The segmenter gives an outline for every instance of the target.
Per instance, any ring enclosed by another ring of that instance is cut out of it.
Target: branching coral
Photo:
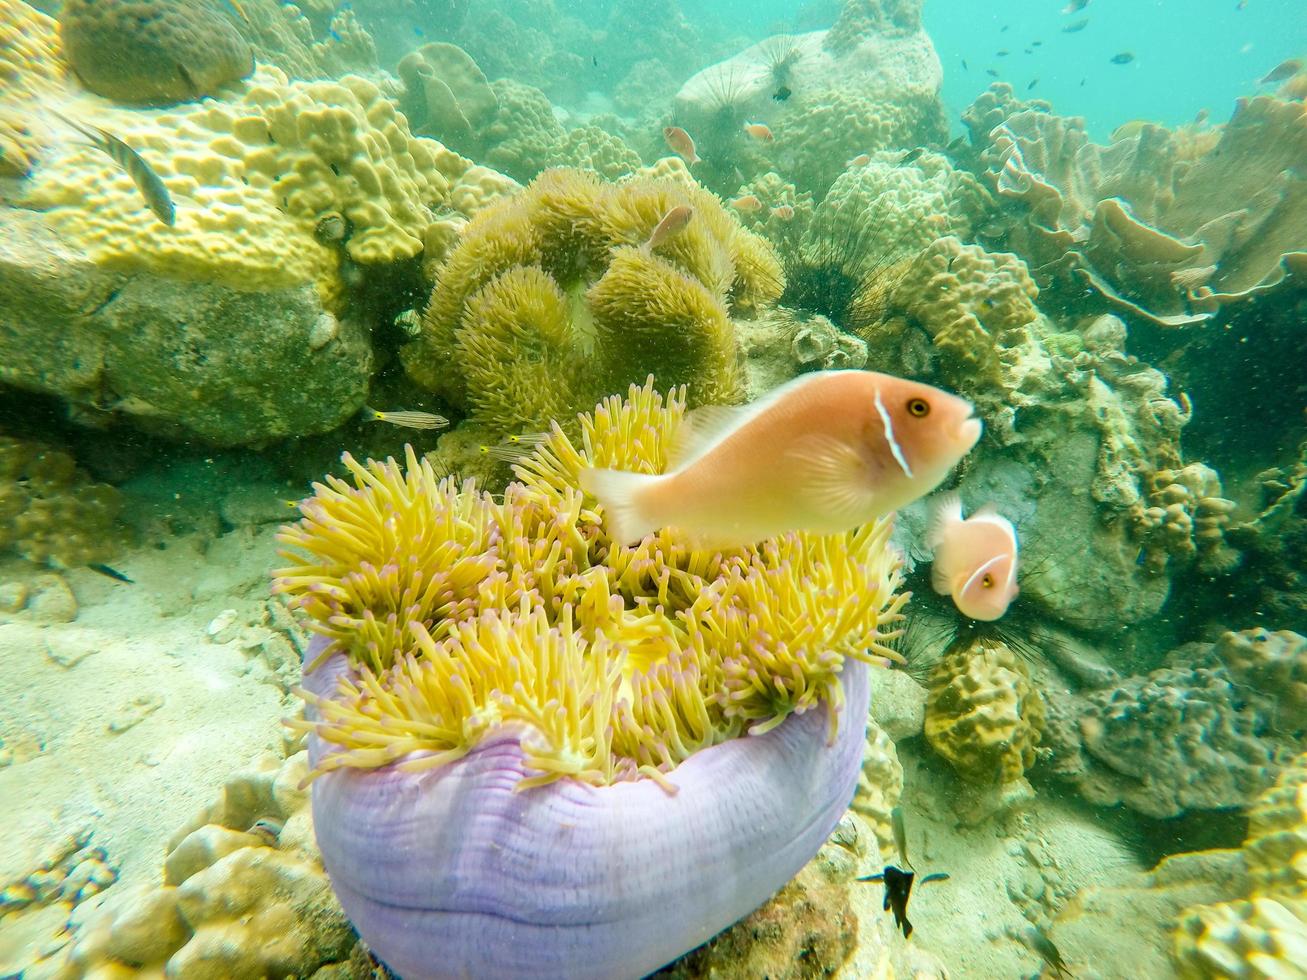
[[[737,401],[742,393],[731,314],[752,310],[780,291],[778,263],[766,242],[745,230],[703,188],[678,181],[638,178],[613,186],[584,171],[554,170],[539,177],[524,193],[488,209],[470,224],[441,270],[424,317],[421,337],[403,351],[405,367],[417,381],[467,409],[477,421],[499,434],[543,428],[553,419],[567,420],[605,393],[654,372],[662,384],[688,384],[692,403]],[[644,247],[653,229],[673,207],[691,206],[694,215],[684,230],[655,249]]]
[[[276,586],[310,616],[317,630],[361,667],[358,678],[344,681],[334,700],[312,698],[323,718],[313,729],[336,748],[318,766],[320,773],[343,766],[373,768],[404,759],[401,769],[437,767],[460,757],[500,726],[525,726],[527,759],[545,780],[566,774],[601,784],[640,773],[659,777],[698,750],[750,730],[767,731],[793,713],[841,701],[839,675],[846,661],[886,658],[885,626],[898,616],[897,575],[881,524],[838,536],[790,535],[728,556],[691,551],[670,531],[660,532],[633,548],[616,549],[603,536],[599,515],[576,488],[576,472],[591,463],[660,472],[685,408],[684,390],[664,404],[648,384],[584,417],[579,449],[557,426],[543,446],[517,468],[523,482],[510,487],[501,503],[469,486],[441,480],[410,453],[406,471],[393,461],[362,466],[346,457],[355,485],[331,477],[303,506],[305,518],[280,536],[283,543],[309,555],[278,573]]]

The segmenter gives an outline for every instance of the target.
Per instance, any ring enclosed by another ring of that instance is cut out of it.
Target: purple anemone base
[[[336,896],[372,951],[405,980],[535,978],[616,980],[642,977],[694,948],[760,906],[815,856],[853,798],[862,759],[869,694],[868,666],[849,661],[843,671],[845,705],[836,741],[828,744],[828,706],[791,717],[767,734],[741,738],[698,752],[668,775],[680,791],[670,795],[649,779],[597,788],[566,779],[514,794],[513,787],[528,774],[514,733],[492,736],[461,760],[430,772],[344,769],[324,775],[313,784],[312,805],[317,838]],[[348,664],[338,655],[304,677],[307,690],[329,697]],[[331,747],[314,735],[308,743],[313,764]],[[310,664],[325,646],[318,639],[305,655]]]

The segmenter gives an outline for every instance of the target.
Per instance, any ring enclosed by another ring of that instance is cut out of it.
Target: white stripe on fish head
[[[883,425],[884,435],[893,456],[902,470],[909,479],[913,479],[914,475],[896,439],[891,418],[882,401],[879,389],[877,389],[874,396],[874,403]]]

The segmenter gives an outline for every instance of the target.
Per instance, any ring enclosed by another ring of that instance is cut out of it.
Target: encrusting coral
[[[652,372],[661,385],[687,384],[691,404],[739,401],[742,390],[732,315],[752,311],[781,291],[779,265],[767,242],[745,230],[705,189],[681,181],[638,177],[610,185],[589,172],[559,169],[543,173],[524,192],[484,210],[469,226],[439,271],[418,339],[403,350],[404,366],[415,380],[468,412],[479,423],[500,434],[543,429],[553,419],[568,420],[601,397]],[[646,247],[650,234],[667,213],[678,206],[692,207],[693,217],[683,230],[655,248]]]
[[[983,637],[958,640],[932,669],[929,678],[924,732],[930,745],[966,779],[985,784],[1008,784],[1019,780],[1034,761],[1044,718],[1043,700],[1018,656],[1000,639]]]
[[[347,461],[354,481],[331,479],[302,505],[304,519],[281,535],[294,564],[276,573],[275,588],[306,612],[323,636],[305,657],[317,837],[338,896],[374,952],[404,976],[501,975],[640,976],[681,954],[760,904],[814,855],[853,797],[863,750],[867,663],[894,656],[884,645],[903,601],[887,520],[833,537],[791,534],[729,553],[693,551],[669,528],[621,549],[607,539],[596,506],[577,487],[577,473],[588,464],[659,473],[685,412],[686,392],[659,397],[650,381],[584,416],[576,443],[559,426],[515,469],[519,478],[500,499],[437,475],[410,452],[406,465]],[[441,898],[400,909],[369,897],[411,887]],[[376,809],[394,779],[414,786],[410,807]],[[545,846],[538,836],[563,826],[569,843]],[[421,825],[425,843],[410,853],[401,839]],[[442,885],[457,850],[461,883]],[[761,846],[774,856],[766,863],[743,859]],[[472,892],[498,895],[489,913]],[[378,851],[413,854],[396,866]],[[439,965],[428,958],[432,942],[443,950]],[[487,943],[508,929],[515,942]],[[578,930],[557,922],[605,923]],[[503,854],[530,855],[505,867]]]
[[[1299,977],[1307,960],[1307,755],[1301,755],[1282,771],[1277,782],[1263,793],[1249,812],[1249,826],[1242,853],[1251,884],[1251,893],[1244,899],[1189,908],[1179,917],[1174,934],[1174,956],[1183,978]]]
[[[250,47],[232,20],[216,3],[194,2],[179,3],[174,0],[67,0],[60,11],[60,29],[66,58],[79,79],[90,91],[122,102],[162,105],[209,96],[224,84],[247,77],[255,66]]]
[[[123,535],[116,521],[122,503],[116,488],[92,481],[67,454],[41,444],[0,436],[0,555],[10,548],[31,561],[73,567],[108,560],[122,543]]]

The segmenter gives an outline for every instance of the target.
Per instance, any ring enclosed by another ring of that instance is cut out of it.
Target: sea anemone
[[[576,487],[579,469],[593,465],[660,473],[685,412],[684,388],[662,399],[650,381],[580,417],[577,443],[558,426],[521,464],[502,500],[437,475],[409,449],[406,464],[345,461],[354,481],[329,478],[303,506],[304,519],[282,533],[290,566],[277,573],[275,588],[303,610],[320,635],[310,650],[305,676],[315,827],[340,902],[373,950],[406,978],[456,976],[639,977],[684,953],[761,904],[814,854],[850,802],[859,774],[870,665],[898,658],[888,647],[904,599],[887,520],[837,535],[792,534],[727,553],[695,551],[671,528],[620,548],[605,537],[600,510]]]

